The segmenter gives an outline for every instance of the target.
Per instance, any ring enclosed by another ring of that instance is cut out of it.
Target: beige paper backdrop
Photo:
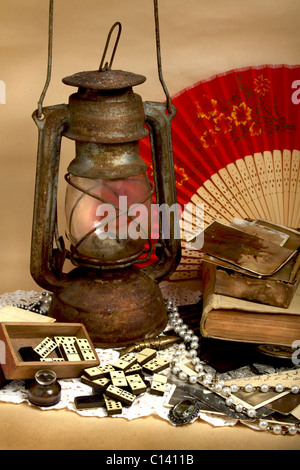
[[[0,96],[0,294],[16,290],[41,290],[31,278],[29,267],[37,137],[37,130],[31,118],[43,87],[46,75],[48,16],[48,0],[0,0],[0,80],[6,84],[6,105]],[[264,64],[300,64],[300,0],[159,0],[162,59],[164,77],[171,95],[204,78],[239,67]],[[72,89],[61,83],[63,77],[79,71],[98,69],[108,31],[115,21],[122,22],[123,31],[113,67],[145,75],[148,81],[135,90],[146,100],[164,100],[164,95],[158,79],[156,64],[153,5],[152,0],[56,0],[54,13],[54,38],[52,79],[44,106],[66,102]],[[73,143],[64,142],[61,174],[72,155]],[[63,210],[63,186],[59,196],[59,211]]]

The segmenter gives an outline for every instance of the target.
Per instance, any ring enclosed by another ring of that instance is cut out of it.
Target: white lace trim
[[[37,301],[40,295],[40,293],[33,291],[28,291],[18,290],[13,292],[2,294],[0,297],[0,308],[1,308],[7,305],[11,305],[19,303],[22,304],[28,305],[32,302]]]
[[[160,288],[162,292],[164,298],[172,301],[175,306],[179,306],[196,304],[201,299],[202,295],[199,284],[199,281],[195,280],[195,281],[189,280],[191,281],[182,281],[172,282],[164,281],[160,284]]]

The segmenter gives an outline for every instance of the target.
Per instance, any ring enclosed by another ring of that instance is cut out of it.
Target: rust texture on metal
[[[105,272],[97,275],[94,270],[77,268],[66,278],[64,288],[54,298],[51,304],[50,313],[60,322],[70,321],[77,323],[84,323],[95,346],[100,347],[125,347],[136,341],[149,338],[154,338],[163,331],[167,323],[167,317],[165,305],[161,292],[156,283],[152,281],[139,268],[131,267],[126,269],[122,269],[117,272]]]
[[[72,161],[68,167],[68,172],[75,176],[94,179],[98,178],[111,180],[125,178],[143,173],[147,170],[147,166],[143,159],[139,157],[139,146],[138,141],[111,145],[90,143],[76,142],[76,158]]]
[[[177,200],[173,153],[171,127],[172,121],[176,114],[176,108],[172,104],[172,114],[166,114],[166,105],[162,103],[150,102],[145,102],[144,104],[146,119],[146,123],[150,131],[152,158],[156,192],[156,200],[159,205],[165,204],[169,208],[176,207]],[[162,227],[160,223],[160,239],[163,239],[162,246],[157,249],[158,262],[145,268],[145,272],[152,278],[159,282],[171,275],[176,270],[181,258],[181,246],[179,222],[179,215],[177,210],[170,211],[169,229],[171,237],[163,238]]]
[[[41,121],[37,117],[35,120],[39,128],[39,142],[36,187],[35,216],[33,234],[33,250],[39,250],[38,254],[32,256],[32,271],[36,280],[39,276],[38,271],[43,272],[45,264],[49,277],[53,266],[52,248],[55,228],[57,186],[60,148],[62,135],[67,135],[71,126],[69,108],[64,105],[44,109],[45,118]],[[156,200],[159,205],[164,204],[171,208],[176,202],[176,193],[172,146],[170,134],[171,123],[176,111],[174,107],[173,115],[166,115],[164,104],[147,102],[145,106],[146,114],[146,122],[150,130],[153,167],[155,179]],[[76,167],[76,174],[83,173],[88,176],[87,166],[92,162],[92,172],[94,177],[109,176],[104,171],[107,153],[109,155],[108,162],[108,170],[113,178],[121,178],[130,174],[130,169],[135,174],[137,170],[145,170],[145,165],[137,153],[137,142],[133,143],[106,145],[102,147],[93,143],[86,144],[81,142],[76,145],[77,155],[71,166]],[[176,268],[180,259],[180,244],[178,214],[174,213],[169,214],[174,218],[170,222],[170,236],[161,243],[158,252],[159,261],[145,270],[150,277],[160,281],[172,273]],[[133,150],[128,159],[129,147]],[[37,270],[36,266],[37,262],[41,264]],[[126,160],[127,170],[124,170]],[[94,170],[96,166],[100,173]],[[45,252],[41,257],[41,251]]]
[[[89,71],[76,73],[70,76],[63,78],[63,83],[67,85],[85,89],[108,91],[111,90],[118,90],[139,85],[146,81],[146,76],[135,74],[130,72],[119,70],[106,70],[104,71]]]
[[[69,138],[75,140],[82,142],[93,142],[106,144],[122,143],[135,141],[146,137],[148,134],[144,126],[144,113],[142,101],[140,96],[133,92],[131,88],[127,88],[122,92],[119,90],[111,92],[94,92],[83,90],[70,96],[69,101],[69,112],[70,126],[65,135]]]
[[[38,119],[38,111],[34,111],[33,118],[38,128],[39,134],[36,173],[35,196],[32,231],[30,268],[32,276],[38,284],[43,288],[52,291],[56,290],[61,283],[60,276],[56,269],[63,263],[64,252],[57,249],[53,251],[53,241],[55,237],[56,227],[56,205],[61,138],[64,130],[68,124],[68,109],[66,105],[59,105],[43,109],[43,119]]]

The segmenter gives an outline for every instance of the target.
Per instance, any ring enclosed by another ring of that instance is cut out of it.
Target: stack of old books
[[[230,226],[215,221],[205,229],[202,249],[203,257],[203,309],[200,325],[200,331],[203,337],[251,343],[260,343],[292,347],[293,343],[300,340],[300,232],[262,220],[248,221],[235,219]]]

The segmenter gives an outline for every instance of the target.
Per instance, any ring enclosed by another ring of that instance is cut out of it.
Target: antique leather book
[[[203,337],[260,344],[261,343],[279,345],[291,347],[294,341],[299,340],[300,336],[300,288],[299,286],[288,308],[282,308],[240,299],[214,293],[214,280],[211,274],[214,268],[210,263],[206,263],[204,268],[203,277],[203,310],[200,322],[200,331]]]
[[[288,308],[300,283],[300,253],[297,254],[277,272],[273,275],[264,277],[252,275],[236,268],[232,268],[229,264],[215,258],[203,255],[202,273],[206,267],[206,262],[212,265],[210,271],[212,282],[214,282],[214,293],[246,300],[284,308]]]

